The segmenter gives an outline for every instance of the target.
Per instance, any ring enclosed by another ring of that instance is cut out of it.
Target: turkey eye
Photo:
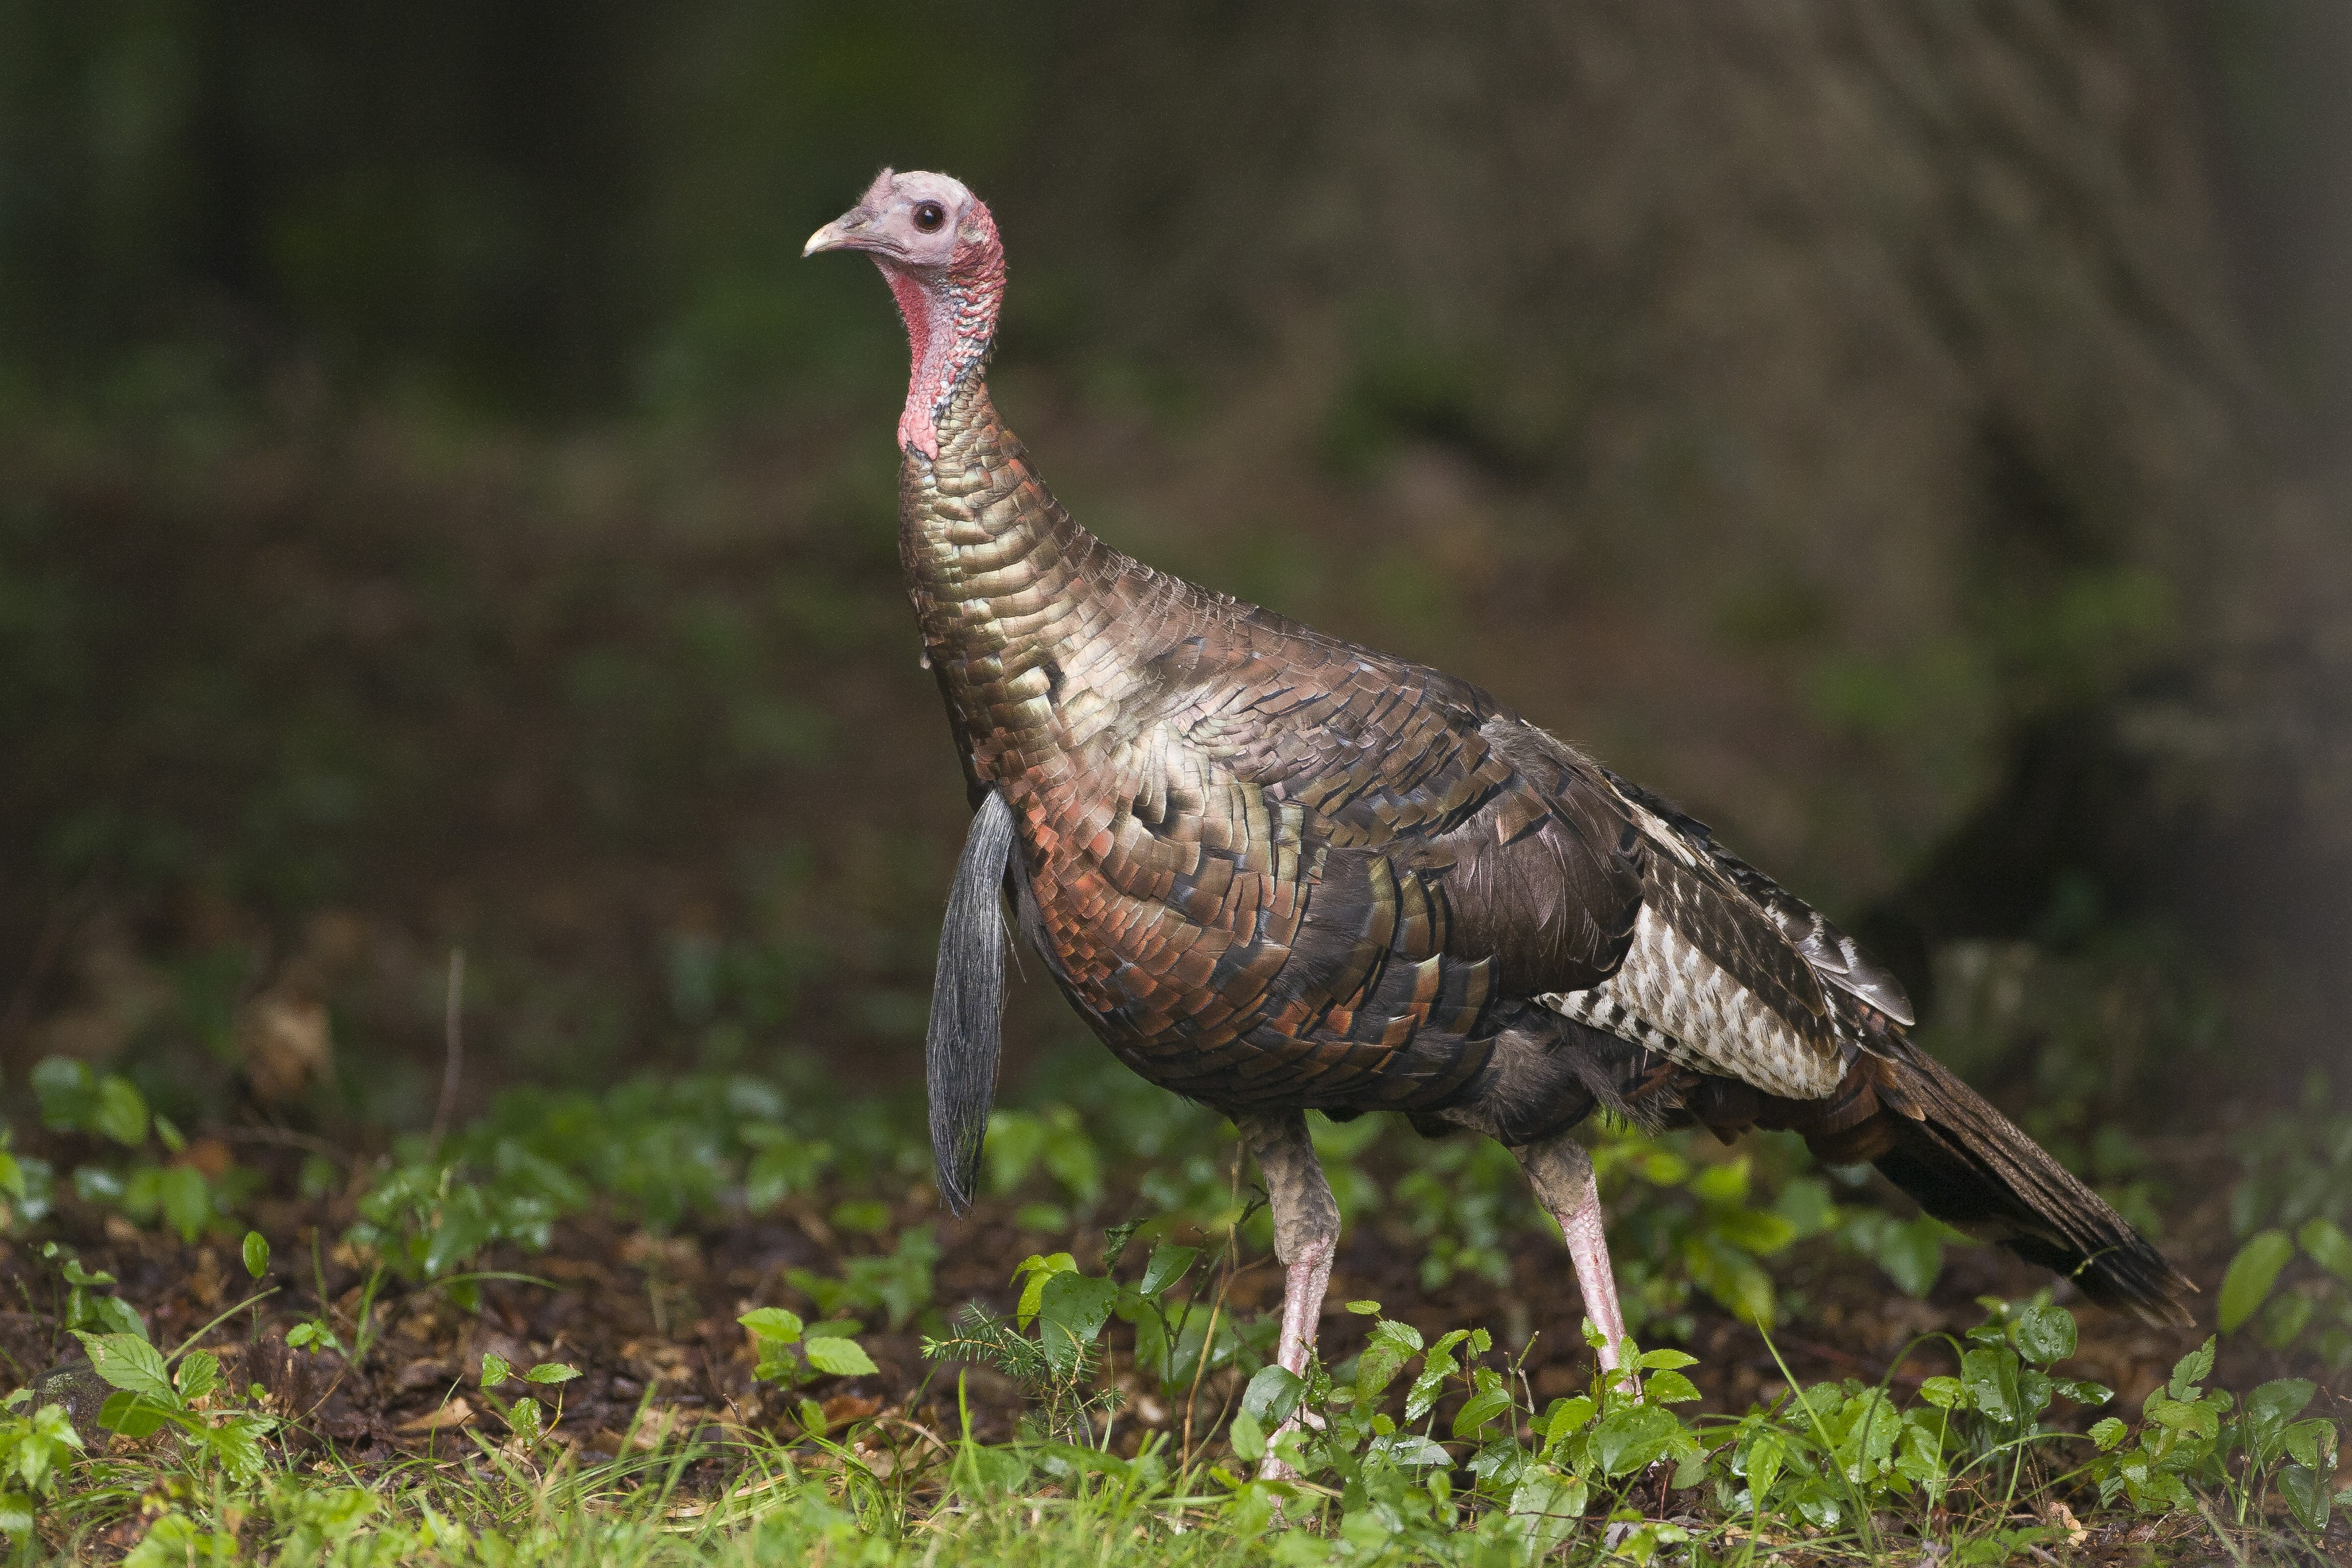
[[[945,214],[941,205],[933,202],[923,202],[914,209],[914,221],[919,229],[926,233],[936,233],[944,223]]]

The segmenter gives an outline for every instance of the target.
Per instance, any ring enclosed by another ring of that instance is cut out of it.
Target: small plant
[[[829,1317],[857,1312],[881,1312],[893,1331],[929,1306],[933,1299],[932,1270],[941,1254],[931,1228],[924,1225],[904,1232],[889,1253],[847,1259],[839,1279],[826,1279],[803,1268],[788,1270],[786,1281],[815,1304],[819,1316]]]
[[[535,1397],[526,1396],[509,1404],[495,1391],[519,1376],[502,1356],[484,1354],[478,1385],[486,1401],[503,1416],[516,1443],[527,1453],[536,1448],[562,1417],[562,1386],[582,1375],[578,1369],[562,1363],[539,1363],[519,1375],[520,1380],[534,1385],[557,1388],[557,1406],[551,1416]]]
[[[53,1056],[37,1065],[32,1077],[45,1124],[52,1130],[80,1133],[144,1155],[152,1137],[166,1158],[160,1164],[152,1155],[124,1166],[92,1162],[77,1167],[70,1177],[76,1195],[86,1202],[117,1209],[134,1223],[144,1226],[162,1219],[191,1244],[208,1229],[220,1228],[255,1183],[255,1173],[233,1166],[216,1181],[185,1155],[186,1140],[168,1118],[152,1113],[137,1087],[118,1074],[95,1075],[86,1062]],[[17,1197],[24,1197],[21,1169]]]
[[[114,1389],[100,1411],[100,1426],[134,1440],[144,1438],[168,1427],[177,1431],[184,1451],[197,1467],[215,1463],[230,1481],[242,1487],[257,1479],[265,1465],[261,1439],[278,1425],[275,1418],[257,1411],[219,1408],[220,1364],[217,1356],[186,1345],[167,1356],[141,1335],[125,1333],[78,1333],[96,1374]]]
[[[2352,1223],[2352,1115],[2327,1115],[2328,1083],[2316,1074],[2306,1087],[2302,1113],[2281,1117],[2243,1141],[2244,1176],[2232,1195],[2232,1222],[2243,1242],[2227,1270],[2218,1305],[2218,1323],[2225,1334],[2249,1328],[2272,1350],[2285,1351],[2302,1343],[2336,1371],[2352,1370],[2352,1242],[2344,1227]]]
[[[11,1414],[0,1417],[0,1531],[21,1547],[28,1541],[40,1503],[54,1494],[61,1470],[82,1453],[84,1446],[62,1405],[47,1404],[29,1412],[16,1413],[29,1400],[30,1389],[22,1389],[8,1397]]]
[[[117,1295],[98,1293],[98,1287],[111,1287],[118,1282],[110,1272],[86,1270],[74,1249],[51,1240],[42,1245],[41,1257],[57,1264],[60,1279],[68,1288],[67,1301],[59,1316],[60,1326],[70,1332],[131,1333],[142,1339],[148,1338],[146,1326],[135,1310]]]

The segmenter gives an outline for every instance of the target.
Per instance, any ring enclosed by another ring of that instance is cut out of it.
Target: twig
[[[445,1021],[445,1073],[431,1131],[431,1145],[437,1155],[453,1114],[463,1066],[463,1040],[462,1021],[466,956],[461,946],[451,948],[446,995]]]

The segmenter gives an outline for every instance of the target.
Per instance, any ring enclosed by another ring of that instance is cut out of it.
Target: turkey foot
[[[1562,1134],[1514,1150],[1540,1203],[1562,1228],[1588,1318],[1604,1339],[1597,1354],[1603,1372],[1619,1373],[1622,1343],[1627,1334],[1605,1240],[1603,1215],[1591,1156],[1570,1135]],[[1619,1392],[1639,1400],[1639,1378],[1628,1368],[1624,1376],[1614,1384]]]
[[[1294,1375],[1305,1379],[1310,1361],[1339,1231],[1339,1213],[1312,1145],[1302,1113],[1239,1118],[1236,1123],[1265,1178],[1275,1230],[1275,1249],[1286,1272],[1276,1362]],[[1261,1479],[1293,1479],[1297,1472],[1272,1454],[1273,1442],[1302,1423],[1302,1413],[1295,1411],[1268,1438],[1269,1450],[1258,1468]]]

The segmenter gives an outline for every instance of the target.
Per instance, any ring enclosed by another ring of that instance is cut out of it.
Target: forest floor
[[[649,1561],[751,1488],[836,1499],[874,1544],[875,1498],[887,1490],[909,1541],[971,1510],[954,1505],[968,1448],[1039,1452],[1038,1391],[987,1364],[926,1358],[923,1343],[962,1302],[1012,1314],[1023,1295],[1017,1262],[1068,1247],[1082,1274],[1099,1267],[1100,1235],[1046,1234],[1039,1209],[998,1197],[951,1219],[926,1180],[809,1188],[760,1213],[704,1214],[653,1228],[605,1200],[555,1221],[544,1248],[496,1243],[470,1257],[469,1274],[402,1284],[349,1236],[366,1218],[364,1162],[339,1190],[300,1198],[299,1151],[239,1145],[258,1185],[247,1208],[268,1256],[254,1278],[230,1228],[215,1225],[193,1240],[68,1192],[5,1255],[0,1352],[18,1383],[78,1356],[68,1320],[94,1322],[60,1262],[68,1248],[87,1278],[106,1273],[159,1346],[201,1338],[241,1406],[271,1417],[268,1468],[278,1477],[320,1476],[413,1500],[453,1483],[546,1489],[552,1476],[606,1478],[605,1493],[581,1516],[634,1517],[615,1496],[661,1496]],[[1924,1298],[1895,1290],[1877,1267],[1813,1239],[1775,1258],[1781,1324],[1769,1337],[1696,1291],[1682,1304],[1693,1424],[1784,1404],[1789,1388],[1861,1382],[1914,1406],[1931,1379],[1950,1379],[1987,1305],[2050,1291],[2049,1277],[1992,1248],[1955,1248]],[[1556,1239],[1530,1228],[1507,1238],[1508,1288],[1465,1273],[1431,1288],[1420,1251],[1378,1218],[1351,1226],[1334,1275],[1320,1348],[1326,1365],[1345,1370],[1391,1322],[1433,1344],[1450,1328],[1486,1325],[1519,1382],[1522,1427],[1540,1439],[1540,1412],[1596,1388],[1576,1292]],[[1989,1562],[2253,1562],[2277,1551],[2352,1561],[2343,1519],[2323,1536],[2298,1535],[2274,1502],[2242,1532],[2211,1508],[2100,1507],[2097,1490],[2034,1458],[2031,1483],[1951,1535]],[[1245,1347],[1174,1385],[1140,1364],[1136,1330],[1111,1320],[1083,1380],[1121,1396],[1081,1441],[1115,1461],[1153,1458],[1181,1482],[1150,1519],[1237,1506],[1234,1419],[1250,1382]],[[89,1446],[117,1467],[116,1507],[52,1507],[41,1533],[52,1545],[102,1560],[148,1539],[158,1517],[194,1518],[205,1470],[167,1484],[156,1447],[98,1429],[103,1386],[87,1376],[42,1385],[40,1399],[63,1398]],[[2206,1332],[2155,1329],[2084,1305],[2074,1350],[2053,1371],[2112,1388],[2115,1412],[2143,1406]],[[2165,1148],[2160,1178],[2186,1202],[2167,1243],[2211,1295],[2232,1246],[2224,1203],[2231,1156],[2220,1139]],[[779,1378],[740,1319],[772,1306],[814,1322],[845,1310],[830,1281],[864,1280],[875,1325],[852,1324],[873,1371],[833,1377],[803,1365]],[[1935,1511],[1885,1498],[1872,1551],[1852,1532],[1786,1521],[1776,1562],[1937,1561]],[[1589,1503],[1594,1527],[1555,1549],[1608,1554],[1607,1522],[1726,1520],[1652,1467]],[[1194,1298],[1236,1323],[1261,1323],[1276,1307],[1281,1278],[1270,1257],[1240,1246],[1193,1281]],[[2224,1347],[2213,1381],[2236,1390],[2308,1367],[2237,1336]],[[480,1517],[465,1549],[409,1538],[387,1561],[493,1560]],[[1007,1496],[1051,1500],[1094,1495],[1046,1464]],[[491,1388],[491,1371],[552,1365],[577,1375],[555,1386]],[[228,1541],[277,1517],[278,1561],[299,1561],[279,1511],[230,1510]],[[1159,1248],[1216,1249],[1219,1238],[1177,1221],[1155,1228]],[[2342,1425],[2352,1412],[2337,1381],[2303,1413]],[[519,1432],[512,1396],[541,1394],[552,1419]],[[1443,1430],[1475,1392],[1467,1377],[1433,1401]],[[1692,1563],[1734,1560],[1730,1538],[1685,1549]],[[2058,1406],[2051,1426],[2080,1432],[2102,1411]],[[222,1162],[227,1144],[198,1135],[180,1159]],[[320,1560],[358,1560],[330,1533],[314,1541]],[[1145,1249],[1139,1240],[1111,1274],[1135,1277]],[[979,1560],[979,1541],[959,1537],[947,1560]],[[566,1539],[554,1554],[621,1552]],[[738,1542],[745,1560],[789,1560]],[[1376,1300],[1380,1318],[1339,1308]],[[1401,1563],[1426,1551],[1400,1537]]]

